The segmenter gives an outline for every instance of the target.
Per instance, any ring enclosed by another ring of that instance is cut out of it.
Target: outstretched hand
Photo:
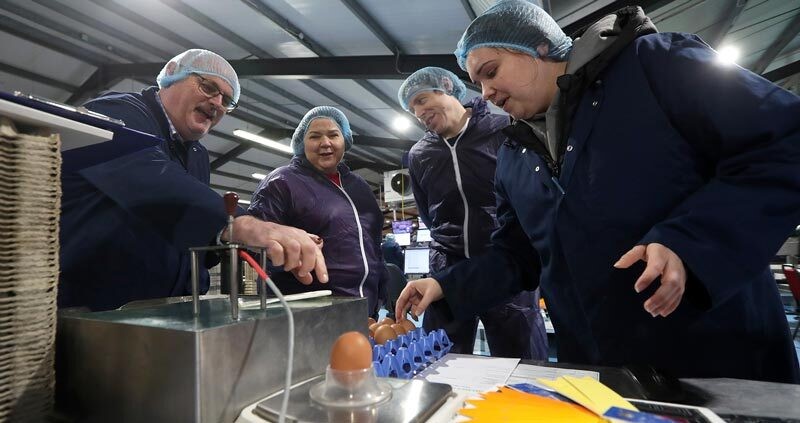
[[[300,229],[269,222],[262,221],[252,216],[240,216],[235,219],[233,227],[234,241],[249,245],[267,248],[267,255],[274,266],[283,266],[284,270],[291,271],[300,282],[307,285],[313,281],[312,270],[316,273],[318,280],[323,283],[328,283],[327,269],[321,248],[322,241],[318,236],[310,234]],[[228,240],[227,229],[222,234],[222,239]]]
[[[432,302],[443,298],[443,292],[439,283],[433,278],[418,279],[420,280],[409,281],[399,296],[396,302],[395,315],[397,320],[401,321],[405,319],[405,313],[410,312],[414,321],[419,317]]]
[[[672,313],[679,305],[685,290],[686,278],[686,271],[681,258],[669,248],[659,243],[652,243],[645,245],[637,245],[625,254],[613,265],[617,268],[627,268],[639,261],[644,261],[648,264],[645,269],[634,285],[635,292],[640,292],[647,288],[656,278],[660,277],[660,286],[657,290],[644,304],[644,309],[654,317],[659,316],[665,317]]]

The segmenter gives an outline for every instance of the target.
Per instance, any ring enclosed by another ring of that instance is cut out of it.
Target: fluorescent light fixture
[[[267,175],[260,173],[252,173],[251,176],[255,179],[260,180],[258,181],[265,179]]]
[[[731,46],[726,46],[721,48],[718,52],[718,60],[723,63],[728,64],[733,64],[739,59],[740,55],[740,51],[738,48]]]
[[[251,203],[250,201],[242,199],[239,199],[238,202],[240,204],[250,205]]]
[[[241,129],[237,129],[233,131],[233,135],[245,139],[249,140],[270,148],[287,153],[294,153],[291,147],[286,145],[249,132]]]
[[[403,116],[399,116],[394,119],[393,124],[394,129],[398,130],[399,131],[404,131],[408,130],[411,126],[411,123],[409,119]]]

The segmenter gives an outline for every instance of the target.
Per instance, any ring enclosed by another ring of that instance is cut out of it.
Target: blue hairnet
[[[192,73],[215,76],[223,79],[231,86],[233,93],[232,97],[234,102],[238,102],[240,95],[240,87],[237,74],[231,65],[224,58],[213,52],[201,49],[190,49],[172,58],[161,70],[156,79],[159,88],[165,88],[188,77]],[[168,66],[170,62],[176,64],[172,74],[168,74]]]
[[[544,57],[557,61],[566,61],[572,48],[572,41],[561,29],[552,17],[539,7],[527,1],[517,0],[501,0],[475,19],[467,28],[458,43],[454,53],[461,68],[466,70],[466,62],[468,54],[474,49],[484,47],[509,48],[529,54],[535,58],[540,56],[536,48],[544,43],[548,48],[548,54]]]
[[[345,141],[345,151],[349,150],[353,144],[353,137],[349,122],[343,112],[336,108],[331,106],[319,106],[309,110],[300,122],[295,130],[291,140],[291,145],[295,157],[305,157],[304,146],[304,137],[312,121],[321,118],[325,118],[330,119],[336,123],[341,131]]]
[[[454,74],[446,69],[435,67],[426,67],[416,71],[405,80],[398,91],[398,101],[405,110],[410,110],[410,102],[418,93],[429,91],[439,91],[463,101],[467,91],[463,82]]]

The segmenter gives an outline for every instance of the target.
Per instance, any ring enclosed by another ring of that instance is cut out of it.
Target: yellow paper
[[[586,396],[584,393],[568,382],[562,377],[560,377],[552,380],[548,379],[537,379],[538,382],[554,390],[558,393],[587,408],[594,411],[594,401]]]
[[[553,380],[539,379],[539,382],[555,390],[559,393],[584,406],[598,415],[603,415],[610,407],[617,407],[634,411],[638,411],[635,407],[618,394],[595,379],[588,377],[579,378],[572,376],[564,376]]]

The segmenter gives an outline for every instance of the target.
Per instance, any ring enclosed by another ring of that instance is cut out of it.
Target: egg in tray
[[[393,377],[405,379],[409,379],[446,354],[452,348],[452,344],[444,330],[439,329],[427,334],[423,328],[418,328],[410,320],[404,320],[397,322],[387,317],[379,322],[369,319],[370,342],[372,346],[372,364],[379,377]]]

